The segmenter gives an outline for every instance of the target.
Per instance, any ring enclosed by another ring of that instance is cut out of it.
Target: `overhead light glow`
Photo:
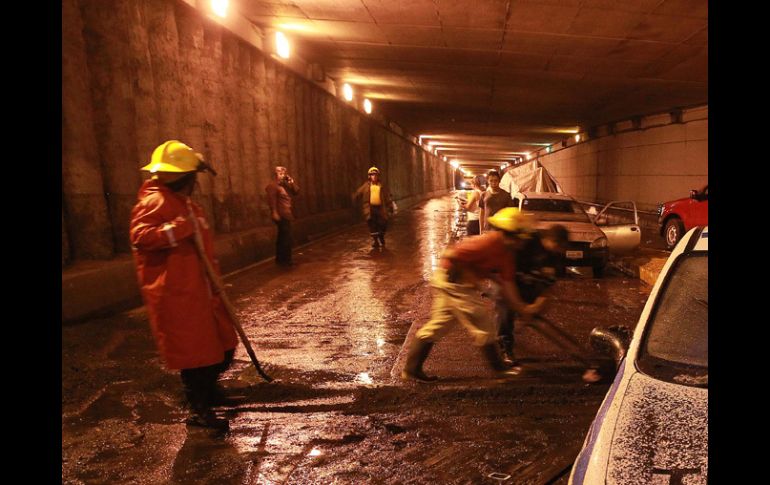
[[[551,146],[550,146],[546,147],[547,154],[548,153],[552,152],[551,151]]]
[[[344,98],[348,101],[352,101],[353,97],[353,88],[347,83],[345,83],[343,87],[343,94]]]
[[[288,59],[290,55],[290,47],[289,42],[285,35],[281,32],[279,30],[276,34],[276,49],[277,53],[281,58]]]
[[[215,14],[222,18],[226,18],[228,8],[229,0],[211,0],[211,8]]]
[[[364,110],[367,114],[371,114],[372,110],[372,104],[370,100],[368,99],[364,99]]]
[[[576,142],[580,142],[581,138],[581,135],[580,134],[576,134],[575,137],[574,136]]]
[[[452,160],[450,163],[451,166],[456,169],[459,167],[459,162],[456,160]]]
[[[526,153],[526,157],[528,161],[529,160],[531,159],[531,153]]]

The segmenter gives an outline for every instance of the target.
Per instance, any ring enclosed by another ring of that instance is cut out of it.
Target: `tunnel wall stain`
[[[214,180],[202,176],[194,198],[201,204],[219,236],[247,231],[252,233],[239,239],[250,258],[270,256],[274,231],[264,193],[274,165],[286,165],[303,189],[296,200],[296,239],[300,244],[316,233],[356,221],[359,213],[351,207],[350,195],[366,178],[366,170],[373,164],[378,164],[397,199],[410,204],[429,194],[451,188],[451,166],[294,73],[208,19],[187,4],[168,0],[114,0],[63,0],[62,7],[63,102],[62,131],[63,217],[62,264],[79,260],[106,259],[129,252],[128,223],[142,177],[139,168],[148,163],[152,149],[167,139],[179,139],[205,155],[220,173]]]

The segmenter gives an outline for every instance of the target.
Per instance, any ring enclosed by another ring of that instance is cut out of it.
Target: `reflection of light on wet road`
[[[423,278],[428,281],[439,263],[440,254],[447,245],[451,227],[451,211],[453,207],[452,203],[442,199],[432,199],[424,206],[425,217],[424,219],[425,223],[424,230],[419,231],[422,236],[420,243],[420,258],[423,262]]]
[[[377,351],[375,345],[380,348],[373,339],[388,332],[383,318],[388,311],[382,299],[384,295],[374,291],[372,278],[376,273],[376,268],[362,268],[358,266],[352,266],[346,276],[348,280],[341,292],[352,304],[348,310],[351,314],[348,320],[360,322],[346,327],[352,352],[356,355],[369,355]]]
[[[355,380],[364,384],[370,385],[374,383],[370,376],[368,372],[363,372],[358,374]]]
[[[319,456],[323,453],[317,448],[313,448],[308,454],[308,456],[313,457]]]

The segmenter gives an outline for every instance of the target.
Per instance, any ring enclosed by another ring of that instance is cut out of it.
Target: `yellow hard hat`
[[[209,168],[205,163],[201,154],[194,151],[187,145],[177,140],[169,140],[158,146],[153,152],[151,158],[151,162],[147,165],[141,168],[142,171],[148,171],[151,173],[163,172],[180,173],[192,172]]]
[[[507,232],[519,233],[525,235],[534,231],[534,219],[531,214],[523,212],[519,209],[514,207],[507,207],[500,210],[487,219],[490,225]]]
[[[368,175],[370,175],[374,173],[378,174],[380,173],[379,169],[375,166],[372,166],[368,171]]]

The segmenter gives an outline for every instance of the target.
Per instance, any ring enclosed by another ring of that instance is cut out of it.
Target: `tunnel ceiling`
[[[493,166],[516,155],[562,140],[576,131],[613,121],[707,102],[708,4],[702,0],[273,0],[269,1],[240,0],[232,3],[250,21],[263,28],[283,30],[293,41],[295,51],[308,62],[321,64],[330,78],[353,85],[357,95],[369,97],[380,112],[415,136],[420,135],[443,148],[440,154],[460,159],[464,165]]]

